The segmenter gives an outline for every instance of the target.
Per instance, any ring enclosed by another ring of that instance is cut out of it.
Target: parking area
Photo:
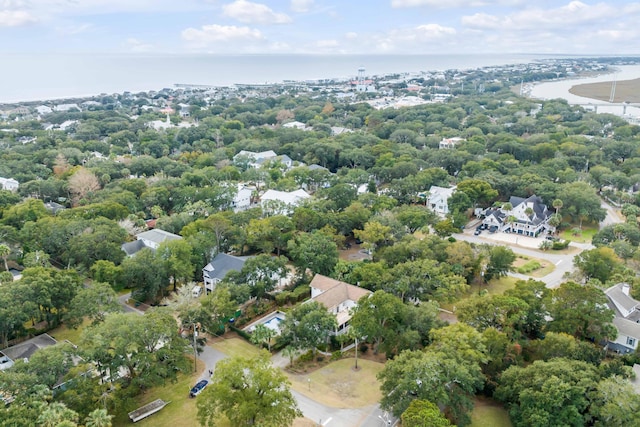
[[[478,230],[475,228],[470,229],[465,229],[464,234],[472,235],[472,234],[484,239],[498,243],[502,243],[508,245],[515,245],[532,249],[539,249],[541,243],[544,239],[544,237],[531,237],[510,233],[504,233],[499,231],[491,232],[487,229],[482,230]]]

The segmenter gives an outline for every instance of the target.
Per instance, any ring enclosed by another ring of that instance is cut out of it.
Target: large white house
[[[532,237],[536,237],[541,233],[546,231],[551,232],[556,229],[548,223],[552,213],[538,196],[534,195],[526,198],[511,196],[509,202],[511,209],[505,209],[504,204],[502,207],[486,209],[483,213],[484,218],[482,223],[489,227],[497,227],[497,230],[519,234]]]
[[[343,282],[318,274],[316,274],[310,284],[311,290],[311,301],[316,301],[326,307],[328,312],[335,315],[338,325],[336,330],[336,334],[340,334],[345,333],[348,329],[351,318],[351,310],[363,296],[371,294],[371,291]]]
[[[428,196],[427,197],[427,207],[437,214],[441,216],[446,216],[449,212],[448,201],[456,189],[456,185],[450,188],[440,187],[435,185],[430,187]]]
[[[10,191],[17,191],[19,186],[19,182],[17,180],[10,178],[6,178],[0,177],[0,185],[1,189],[2,189]]]
[[[291,192],[279,191],[270,189],[262,195],[260,202],[262,208],[265,213],[273,215],[278,214],[290,214],[294,208],[300,205],[305,200],[311,197],[307,192],[301,189]]]
[[[605,293],[609,300],[609,307],[615,312],[615,316],[612,322],[618,332],[616,339],[607,344],[608,349],[623,354],[633,352],[638,348],[638,343],[640,340],[640,302],[630,296],[630,286],[626,283],[619,283],[607,289]]]

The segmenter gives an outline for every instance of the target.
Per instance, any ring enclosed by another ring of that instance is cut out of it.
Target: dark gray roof
[[[134,240],[136,241],[129,242],[122,244],[121,249],[128,255],[126,256],[131,256],[135,254],[139,251],[146,247],[143,241],[141,240]]]
[[[19,344],[2,350],[5,355],[14,361],[26,358],[29,359],[37,350],[57,344],[57,341],[47,334],[42,334]]]
[[[228,254],[218,253],[211,261],[208,265],[203,268],[203,277],[210,279],[216,279],[220,280],[224,279],[228,272],[233,271],[240,271],[243,267],[247,258],[240,258]]]

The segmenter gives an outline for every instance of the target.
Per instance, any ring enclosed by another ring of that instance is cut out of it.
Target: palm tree
[[[559,214],[560,209],[563,207],[563,201],[560,199],[554,199],[552,203],[553,208],[556,209],[556,214]]]
[[[5,270],[9,271],[7,262],[7,258],[11,252],[10,247],[4,244],[0,244],[0,258],[2,258],[4,262]]]
[[[112,420],[113,416],[108,414],[107,409],[97,409],[92,411],[85,420],[85,427],[111,427],[112,425],[111,418]]]
[[[270,353],[270,346],[272,338],[274,338],[276,334],[274,330],[268,327],[263,324],[260,324],[256,326],[251,334],[251,338],[250,339],[253,344],[257,345],[261,345],[265,343],[268,345],[268,350]]]

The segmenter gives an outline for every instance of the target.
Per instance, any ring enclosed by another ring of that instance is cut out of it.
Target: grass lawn
[[[52,330],[48,334],[59,342],[63,342],[64,340],[68,340],[76,345],[79,343],[82,332],[86,327],[90,325],[90,321],[86,318],[81,325],[76,329],[69,329],[66,325],[62,325]]]
[[[540,278],[545,276],[550,273],[555,269],[555,265],[552,262],[537,258],[519,256],[516,260],[513,265],[516,272],[520,266],[522,267],[529,263],[538,263],[540,267],[531,271],[528,273],[521,273],[535,278]]]
[[[504,407],[496,402],[494,400],[482,397],[476,397],[474,404],[474,408],[471,416],[472,420],[470,427],[513,427],[508,414]]]
[[[243,357],[247,358],[259,355],[260,349],[241,338],[230,338],[217,341],[210,345],[213,348],[225,354],[230,357]]]
[[[487,290],[489,294],[494,295],[498,295],[503,294],[506,290],[514,288],[516,283],[519,279],[509,276],[504,276],[504,277],[493,279],[486,284],[481,287],[482,290]],[[477,287],[472,285],[472,291],[477,293]]]
[[[113,427],[124,426],[129,426],[132,424],[127,413],[157,399],[161,399],[171,402],[159,412],[148,417],[136,423],[136,425],[144,427],[190,427],[198,425],[197,416],[196,399],[189,398],[189,391],[197,381],[205,366],[203,362],[198,361],[198,369],[196,373],[192,373],[188,375],[179,375],[176,383],[168,383],[163,386],[155,387],[147,391],[144,395],[138,396],[135,407],[129,407],[123,408],[114,416],[113,423]]]
[[[591,242],[592,238],[598,231],[598,226],[583,226],[582,230],[579,235],[574,235],[571,228],[568,229],[561,232],[559,236],[561,239],[568,240],[579,243],[586,243]]]
[[[306,375],[287,374],[292,384],[292,388],[298,392],[325,405],[338,408],[363,407],[377,403],[382,398],[376,374],[384,368],[383,364],[367,360],[358,359],[359,371],[353,371],[354,361],[353,357],[333,362],[324,367]]]

